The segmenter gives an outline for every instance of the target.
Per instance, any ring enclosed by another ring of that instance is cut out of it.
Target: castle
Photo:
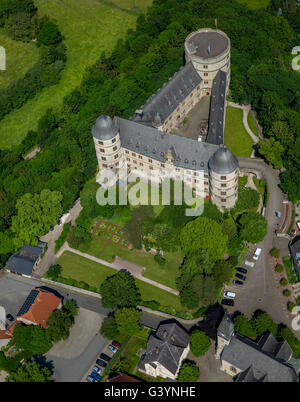
[[[210,29],[201,29],[187,36],[185,43],[186,64],[145,103],[129,120],[117,117],[102,116],[98,117],[92,129],[93,137],[100,171],[110,169],[116,173],[122,171],[128,173],[135,172],[138,177],[150,178],[154,171],[158,183],[167,178],[183,181],[195,189],[196,197],[209,199],[221,210],[233,208],[237,200],[238,190],[238,160],[224,144],[224,134],[226,103],[226,97],[230,80],[230,40],[223,31]]]

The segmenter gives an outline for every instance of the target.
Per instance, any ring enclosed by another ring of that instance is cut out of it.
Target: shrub
[[[277,248],[272,248],[270,251],[270,255],[273,257],[278,258],[280,257],[280,250]]]
[[[282,286],[286,286],[288,284],[288,280],[285,278],[281,278],[280,283]]]
[[[291,291],[289,289],[285,289],[283,292],[283,294],[285,297],[289,297],[291,295]]]
[[[160,254],[156,254],[154,257],[155,262],[157,262],[160,266],[165,265],[166,261]]]
[[[296,307],[296,304],[290,301],[288,301],[287,306],[289,312],[292,312],[293,308]]]
[[[45,276],[45,277],[50,279],[54,281],[58,281],[57,280],[61,273],[61,266],[59,264],[55,264],[49,267],[48,272],[47,272]]]
[[[159,310],[160,306],[160,303],[154,300],[149,300],[151,301],[142,301],[141,304],[142,305],[149,308],[153,310]]]
[[[182,365],[179,372],[178,379],[179,382],[195,382],[199,379],[200,373],[199,369],[195,362],[191,361],[187,361],[182,363]]]
[[[279,273],[281,273],[285,270],[284,269],[283,265],[279,264],[278,263],[275,267],[275,271]]]
[[[194,356],[198,357],[203,355],[207,352],[210,347],[211,343],[209,337],[202,331],[198,330],[194,330],[191,334],[190,339],[190,349]]]

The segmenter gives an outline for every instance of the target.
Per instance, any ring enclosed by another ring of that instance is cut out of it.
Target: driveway
[[[67,340],[58,342],[46,355],[47,363],[54,366],[54,372],[53,379],[58,382],[79,382],[100,353],[101,353],[107,342],[107,340],[101,336],[99,332],[104,315],[81,308],[78,315],[75,319],[75,323],[71,329],[70,334]]]

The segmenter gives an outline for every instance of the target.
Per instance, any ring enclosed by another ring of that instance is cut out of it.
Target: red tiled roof
[[[140,382],[142,381],[132,376],[122,373],[120,373],[115,377],[109,380],[109,382]]]
[[[49,317],[52,312],[56,310],[61,302],[61,298],[56,296],[52,293],[40,288],[36,288],[39,292],[33,303],[27,312],[17,317],[17,321],[23,318],[39,325],[44,328],[45,328]]]

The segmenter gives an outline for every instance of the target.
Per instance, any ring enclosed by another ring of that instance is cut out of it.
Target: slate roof
[[[280,360],[277,360],[276,356],[267,353],[262,350],[259,345],[247,338],[237,334],[231,338],[229,345],[224,347],[221,355],[221,359],[238,368],[243,371],[247,370],[251,365],[255,371],[254,374],[256,380],[260,380],[259,376],[267,375],[269,382],[295,382],[298,380],[297,375],[293,368]]]
[[[214,172],[218,174],[227,174],[231,173],[237,169],[238,165],[238,160],[233,154],[225,145],[221,145],[209,161],[209,168]]]
[[[146,362],[156,368],[155,362],[159,362],[165,368],[175,375],[178,369],[180,359],[185,349],[189,344],[189,335],[181,326],[174,322],[175,323],[161,323],[158,328],[155,335],[151,334],[148,341],[146,353],[142,357],[139,362],[139,367],[144,370]]]
[[[35,264],[37,260],[43,252],[43,247],[27,245],[24,245],[17,253],[10,257],[7,263],[5,268],[13,272],[22,274],[27,275],[31,275]]]
[[[149,98],[147,102],[141,108],[143,113],[136,113],[131,119],[140,123],[157,127],[163,124],[168,117],[184,100],[201,82],[202,80],[191,62],[189,62],[177,72],[157,92]]]
[[[208,170],[208,161],[219,148],[217,145],[200,142],[196,140],[160,131],[153,127],[143,125],[133,121],[116,117],[115,120],[120,129],[120,137],[122,147],[159,161],[165,163],[165,155],[169,150],[175,156],[174,165],[180,167],[195,170]]]
[[[290,251],[294,262],[294,266],[298,277],[300,281],[300,236],[296,236],[293,240],[289,245]]]
[[[93,127],[92,128],[92,133],[94,137],[96,139],[104,141],[112,139],[117,133],[118,132],[118,128],[114,123],[110,116],[102,115],[97,118],[97,119]]]
[[[229,44],[229,39],[225,36],[215,30],[208,29],[206,30],[202,30],[190,36],[186,44],[189,53],[194,54],[197,56],[207,59],[221,55],[227,48]]]
[[[213,81],[211,93],[210,107],[209,120],[209,127],[206,142],[213,144],[219,145],[224,143],[224,117],[225,113],[226,91],[226,81],[227,77],[226,72],[219,70],[219,71]]]
[[[228,340],[233,336],[234,332],[234,324],[230,317],[226,312],[218,328],[218,335],[219,335]]]

